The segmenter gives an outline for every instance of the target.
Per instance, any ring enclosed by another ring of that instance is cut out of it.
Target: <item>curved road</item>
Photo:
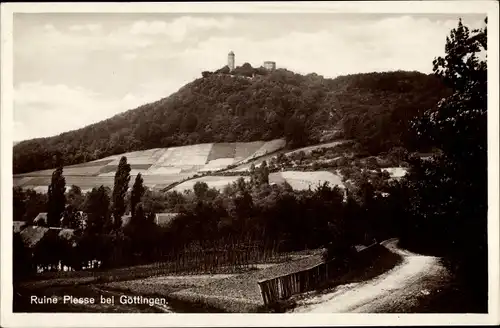
[[[434,257],[415,254],[397,247],[398,239],[391,239],[380,244],[402,257],[404,261],[391,270],[373,279],[360,283],[356,283],[339,286],[331,292],[297,301],[297,306],[291,312],[328,313],[360,313],[393,312],[405,312],[417,303],[418,299],[429,295],[437,291],[439,287],[447,277],[447,271],[439,262],[438,258]]]

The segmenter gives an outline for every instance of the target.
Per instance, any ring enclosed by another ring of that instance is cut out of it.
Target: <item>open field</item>
[[[254,141],[256,142],[240,143],[236,143],[235,156],[234,154],[235,162],[235,163],[238,162],[242,161],[247,158],[253,154],[260,148],[264,145],[265,141]]]
[[[408,169],[401,167],[392,167],[388,168],[385,168],[381,170],[386,171],[391,175],[392,178],[398,178],[402,177],[407,173]]]
[[[174,275],[107,283],[101,287],[142,295],[158,295],[165,296],[171,299],[191,303],[200,303],[215,308],[230,312],[256,312],[263,306],[263,302],[258,284],[258,281],[293,272],[313,266],[322,261],[320,253],[316,252],[310,255],[296,256],[294,260],[277,264],[257,264],[256,269],[240,274],[222,274],[179,276]]]
[[[221,190],[228,185],[236,181],[241,177],[248,181],[250,178],[247,176],[207,176],[203,177],[186,181],[174,187],[172,190],[182,192],[185,190],[190,189],[192,190],[196,182],[206,182],[209,188],[215,188]]]
[[[215,145],[214,143],[207,158],[208,162],[219,159],[224,158],[234,158],[235,156],[236,148],[237,144],[235,143],[216,143]]]
[[[300,148],[289,151],[282,148],[285,146],[278,143],[278,141],[273,141],[265,145],[261,146],[258,152],[261,153],[258,157],[254,155],[249,156],[242,161],[238,162],[237,166],[227,170],[233,172],[243,172],[248,171],[253,163],[257,167],[261,165],[263,161],[267,161],[268,163],[280,153],[284,154],[288,156],[298,153],[302,151],[307,154],[315,150],[323,148],[332,148],[341,144],[349,142],[349,140],[338,140],[340,141],[331,142],[310,146]],[[268,147],[267,151],[268,156],[263,154],[267,152],[263,148]]]
[[[184,289],[189,288],[202,287],[217,280],[231,277],[237,274],[198,274],[200,275],[160,276],[128,281],[111,282],[103,285],[103,288],[109,288],[114,290],[118,290],[130,292],[142,295],[155,294],[166,295]]]
[[[342,140],[338,141],[332,142],[327,143],[310,146],[297,149],[284,153],[288,156],[296,153],[303,152],[308,155],[310,153],[314,150],[325,148],[332,148],[338,145],[348,142],[347,140]]]
[[[247,157],[244,161],[248,161],[261,156],[272,153],[280,149],[284,148],[286,143],[284,139],[275,139],[277,140],[272,140],[265,143],[251,155]]]
[[[313,266],[322,262],[321,255],[311,255],[300,259],[279,264],[255,271],[237,275],[224,279],[217,280],[209,284],[202,286],[181,290],[172,294],[171,297],[181,300],[195,300],[198,302],[204,302],[211,306],[223,308],[229,312],[254,312],[264,305],[263,303],[258,281],[298,271]]]
[[[327,181],[331,187],[336,186],[334,185],[343,186],[340,176],[328,171],[314,171],[310,172],[296,171],[285,171],[281,172],[271,173],[269,177],[270,182],[279,184],[285,181],[291,185],[293,189],[300,190],[306,190],[310,188],[313,189]]]
[[[95,187],[103,186],[112,187],[115,173],[121,157],[126,156],[128,162],[131,166],[131,187],[137,173],[143,175],[144,183],[147,187],[162,189],[175,182],[181,181],[191,176],[204,172],[222,170],[233,164],[261,156],[267,153],[271,153],[285,146],[285,142],[282,138],[265,142],[261,141],[242,143],[209,143],[178,147],[164,148],[157,148],[141,151],[136,151],[108,157],[90,162],[64,167],[63,173],[66,179],[66,186],[77,185],[83,190],[90,190]],[[24,188],[31,188],[43,193],[47,193],[47,187],[50,183],[53,170],[45,170],[15,175],[13,179],[13,185]],[[210,185],[217,188],[222,188],[229,182],[235,181],[237,179],[222,177],[215,179],[208,179]]]

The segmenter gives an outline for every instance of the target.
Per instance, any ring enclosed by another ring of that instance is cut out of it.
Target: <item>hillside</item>
[[[14,146],[13,163],[14,174],[52,168],[56,157],[60,156],[65,165],[73,165],[131,151],[207,143],[265,141],[285,137],[290,148],[330,140],[343,134],[345,138],[357,140],[371,154],[389,150],[394,146],[402,145],[412,148],[413,143],[408,134],[408,123],[411,118],[437,103],[446,92],[440,81],[433,76],[415,72],[396,72],[357,74],[328,79],[315,74],[301,75],[282,69],[271,72],[261,72],[253,77],[240,67],[237,75],[204,72],[202,77],[186,85],[169,97],[128,111],[87,127],[48,138],[42,138],[24,141]]]
[[[145,185],[150,188],[161,190],[176,182],[214,172],[259,158],[267,154],[271,154],[284,147],[285,143],[284,139],[277,139],[266,142],[261,141],[245,143],[206,143],[186,146],[165,148],[155,148],[143,151],[130,152],[104,158],[94,161],[63,167],[67,186],[75,185],[80,187],[85,192],[101,185],[113,188],[114,178],[121,156],[125,156],[131,167],[131,176],[135,176],[140,173],[143,177]],[[14,175],[13,180],[14,186],[26,189],[33,189],[39,192],[45,193],[50,183],[53,170],[43,170],[27,173]],[[223,187],[227,184],[223,177],[218,177],[214,180],[221,180],[219,185]],[[229,180],[236,180],[238,177],[229,177]],[[130,179],[131,187],[135,179]]]

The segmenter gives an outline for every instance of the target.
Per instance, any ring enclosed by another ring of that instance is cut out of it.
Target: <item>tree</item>
[[[14,233],[13,236],[13,278],[14,282],[20,281],[25,278],[33,272],[32,259],[32,255],[28,247],[24,243],[19,233]]]
[[[142,196],[143,197],[145,191],[145,187],[143,185],[143,179],[140,173],[137,174],[139,175],[137,175],[132,189],[130,201],[131,203],[131,215],[134,216],[135,209],[137,204],[142,201],[141,200]]]
[[[304,122],[296,117],[291,117],[286,121],[285,126],[285,137],[287,144],[290,148],[297,148],[302,146],[307,143],[308,138]]]
[[[445,56],[434,59],[434,74],[439,77],[452,89],[453,93],[439,102],[437,106],[426,111],[423,116],[414,122],[412,126],[420,140],[429,142],[441,150],[441,154],[434,157],[432,162],[423,162],[418,159],[412,159],[410,173],[408,178],[411,191],[410,211],[412,222],[409,229],[414,229],[413,237],[420,240],[426,240],[433,250],[440,250],[459,280],[472,289],[474,300],[483,301],[487,300],[487,136],[487,61],[481,58],[486,51],[487,28],[470,31],[460,20],[457,28],[453,29],[446,41]]]
[[[104,187],[100,186],[99,188],[94,188],[88,193],[83,206],[85,212],[88,214],[86,226],[85,233],[92,234],[99,234],[104,233],[104,227],[111,225],[111,220],[109,215],[110,203],[109,195]]]
[[[61,219],[61,227],[64,228],[69,228],[74,229],[78,227],[79,226],[79,222],[77,220],[77,212],[75,208],[72,205],[68,204],[62,214]]]
[[[122,223],[121,219],[124,214],[126,209],[125,200],[125,196],[129,187],[131,166],[127,162],[127,158],[124,156],[122,156],[119,163],[115,176],[114,181],[114,185],[112,198],[113,204],[113,224],[112,229],[116,230],[120,228]]]
[[[26,196],[24,192],[21,187],[14,187],[13,190],[13,221],[24,221],[24,217],[26,212]]]
[[[84,201],[84,199],[81,188],[78,186],[74,185],[73,184],[67,194],[67,202],[70,206],[71,204],[75,210],[78,211],[82,210],[82,206]]]
[[[266,161],[264,160],[260,166],[258,170],[259,174],[259,185],[266,184],[270,183],[269,182],[269,169]]]
[[[61,216],[65,208],[66,199],[65,196],[65,179],[63,175],[63,169],[60,165],[53,173],[51,183],[49,186],[48,191],[47,216],[48,225],[54,227],[59,227],[60,225]]]
[[[203,200],[206,196],[209,189],[208,185],[205,182],[199,181],[194,184],[193,189],[195,196],[198,200]]]

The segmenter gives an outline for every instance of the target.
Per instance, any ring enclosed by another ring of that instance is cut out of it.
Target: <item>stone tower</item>
[[[276,62],[272,61],[265,61],[264,64],[264,68],[266,68],[268,70],[275,70],[276,68]]]
[[[228,64],[227,64],[230,70],[233,71],[235,67],[235,55],[233,51],[230,51],[228,55]]]

